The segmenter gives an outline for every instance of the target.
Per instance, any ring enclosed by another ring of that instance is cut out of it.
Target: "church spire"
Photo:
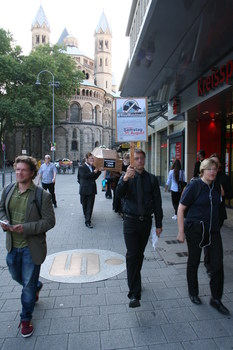
[[[109,25],[106,17],[104,11],[103,11],[99,21],[96,27],[95,32],[96,33],[101,33],[99,32],[106,33],[108,32],[111,36],[112,34],[111,29]]]
[[[112,50],[111,45],[112,33],[106,17],[103,10],[103,12],[96,27],[94,37],[95,35],[95,80],[97,85],[109,93],[113,92],[112,91]]]
[[[32,23],[31,29],[32,33],[32,48],[34,48],[39,45],[42,45],[50,43],[49,42],[50,26],[44,11],[42,5],[40,5],[39,9]]]

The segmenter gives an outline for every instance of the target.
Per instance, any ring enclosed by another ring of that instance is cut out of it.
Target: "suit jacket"
[[[23,224],[23,237],[28,240],[28,245],[32,258],[33,262],[37,265],[42,264],[45,259],[47,252],[46,236],[46,232],[55,226],[55,217],[54,210],[52,204],[51,198],[51,194],[43,190],[42,198],[41,213],[39,213],[36,205],[35,196],[35,192],[36,186],[35,184],[30,192],[27,204],[25,219],[25,221]],[[5,189],[3,190],[1,198],[0,207],[0,220],[7,220],[11,223],[11,219],[9,209],[9,202],[16,185],[12,187],[7,196],[6,201],[4,194]],[[10,231],[6,231],[6,247],[8,252],[10,252],[12,248],[13,243],[12,238],[12,234]]]
[[[95,168],[96,167],[92,166],[92,172],[86,164],[83,164],[80,168],[79,166],[79,171],[78,176],[80,185],[79,190],[80,195],[90,195],[97,194],[97,189],[95,180],[100,176],[101,172],[99,171],[96,173],[94,172]]]

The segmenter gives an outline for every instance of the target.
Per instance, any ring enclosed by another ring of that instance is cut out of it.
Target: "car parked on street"
[[[55,162],[54,163],[57,169],[58,173],[62,173],[60,172],[66,173],[66,171],[72,169],[73,167],[73,163],[70,159],[66,158],[62,158],[64,159],[59,159],[55,160]]]

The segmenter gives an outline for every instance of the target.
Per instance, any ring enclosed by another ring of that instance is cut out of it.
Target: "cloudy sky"
[[[50,24],[51,33],[50,34],[50,40],[51,44],[55,44],[58,40],[65,26],[69,33],[77,37],[79,45],[79,49],[91,57],[94,58],[94,31],[104,9],[104,11],[112,31],[112,65],[113,73],[119,86],[119,84],[129,56],[129,39],[125,36],[132,0],[64,0],[1,0],[0,13],[0,27],[11,32],[17,44],[21,46],[24,54],[28,54],[31,49],[31,24],[39,8],[40,4],[42,4],[45,14]]]

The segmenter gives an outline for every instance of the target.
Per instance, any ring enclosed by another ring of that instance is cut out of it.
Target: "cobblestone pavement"
[[[128,308],[126,271],[108,279],[87,283],[63,283],[41,278],[44,284],[33,315],[34,333],[31,338],[23,339],[18,329],[20,308],[20,287],[10,278],[5,261],[5,234],[1,232],[0,239],[0,350],[33,350],[86,350],[135,349],[139,350],[222,349],[233,349],[233,318],[224,316],[209,306],[210,291],[208,278],[202,264],[199,270],[200,296],[203,302],[200,306],[192,304],[188,298],[186,278],[187,249],[185,244],[180,244],[176,242],[177,224],[171,218],[173,214],[170,195],[162,190],[164,214],[163,232],[155,252],[150,241],[147,247],[142,272],[143,293],[140,308],[132,309]],[[98,181],[98,192],[94,209],[92,230],[85,227],[79,198],[76,174],[61,174],[57,176],[56,190],[58,206],[56,210],[56,227],[47,233],[48,255],[76,249],[96,249],[115,252],[125,256],[125,247],[122,232],[122,218],[112,210],[112,201],[106,198],[101,190],[101,177]],[[233,217],[232,211],[228,211],[230,217],[222,230],[224,248],[225,280],[223,301],[233,315],[233,235],[232,231]]]

